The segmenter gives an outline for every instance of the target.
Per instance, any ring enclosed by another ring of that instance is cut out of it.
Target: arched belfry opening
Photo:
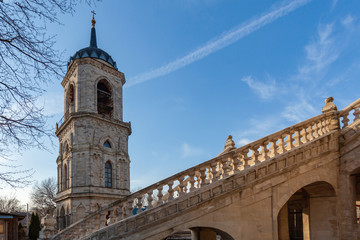
[[[112,117],[113,111],[113,107],[112,90],[110,84],[104,79],[102,80],[100,80],[97,85],[97,109],[99,114],[101,114],[105,115],[109,117]]]

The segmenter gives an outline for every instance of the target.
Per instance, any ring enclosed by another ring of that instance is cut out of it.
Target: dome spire
[[[91,47],[97,48],[96,33],[95,28],[95,24],[96,22],[94,17],[96,14],[94,10],[90,12],[93,14],[93,17],[91,21],[92,25],[91,31],[90,46]]]

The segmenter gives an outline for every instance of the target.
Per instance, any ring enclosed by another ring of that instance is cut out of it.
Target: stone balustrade
[[[360,99],[358,99],[348,106],[339,112],[339,117],[340,125],[342,129],[348,126],[357,120],[360,119]]]
[[[220,180],[244,171],[266,161],[270,161],[280,154],[284,154],[302,145],[315,140],[337,128],[338,122],[334,121],[334,112],[327,112],[320,115],[282,130],[253,142],[220,155],[210,160],[160,181],[111,204],[91,214],[82,220],[75,223],[65,229],[53,237],[53,239],[80,239],[100,229],[156,207],[211,184],[215,183]],[[354,109],[355,120],[359,118],[359,111],[360,101],[352,107],[347,108],[340,112],[340,117],[346,120],[350,112]],[[349,123],[347,121],[343,121],[344,125]]]

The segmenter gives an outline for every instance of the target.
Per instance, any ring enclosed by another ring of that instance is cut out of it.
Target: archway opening
[[[225,232],[215,228],[205,227],[195,227],[190,229],[182,231],[179,231],[164,239],[165,240],[235,240],[229,234]]]
[[[336,200],[336,194],[334,188],[329,183],[323,182],[315,182],[300,189],[294,193],[280,210],[278,216],[278,230],[279,240],[298,240],[321,239],[336,239],[338,235],[337,213]]]
[[[356,222],[360,227],[360,168],[353,171],[353,172],[350,176],[350,182],[352,193],[352,198],[354,198],[350,200],[352,203],[354,207],[352,208],[356,211],[354,213],[353,211],[352,218],[353,218],[352,222],[354,223]],[[358,231],[360,230],[358,226]]]

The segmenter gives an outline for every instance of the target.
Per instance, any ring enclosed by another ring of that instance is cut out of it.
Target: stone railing
[[[340,125],[342,129],[348,126],[357,120],[359,120],[360,118],[360,99],[358,99],[348,106],[342,110],[338,112],[339,116]]]
[[[275,133],[246,145],[224,153],[210,160],[160,181],[111,204],[75,223],[65,229],[61,232],[55,235],[53,239],[78,239],[90,235],[94,232],[111,224],[116,223],[135,215],[171,201],[184,195],[241,172],[246,171],[255,166],[263,162],[267,162],[302,145],[315,140],[328,133],[332,130],[338,128],[338,122],[334,120],[334,112],[330,111],[300,123],[284,129]]]

